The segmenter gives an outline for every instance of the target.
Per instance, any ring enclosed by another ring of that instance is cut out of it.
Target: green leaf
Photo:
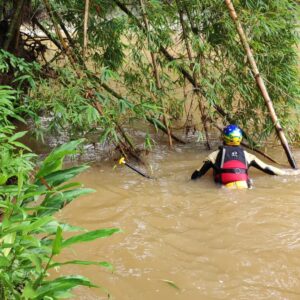
[[[31,223],[30,225],[25,227],[23,231],[25,234],[37,230],[35,229],[39,229],[45,225],[51,222],[54,219],[50,216],[44,216],[46,217],[37,218],[37,220],[36,221]]]
[[[12,142],[24,136],[27,132],[28,131],[22,131],[18,132],[8,139],[8,142]]]
[[[9,143],[19,148],[25,149],[26,150],[30,152],[31,152],[31,149],[23,144],[24,143],[21,143],[17,141],[13,141]]]
[[[24,255],[21,256],[24,257],[28,259],[32,262],[35,267],[37,272],[41,273],[43,269],[42,266],[42,262],[41,258],[38,254],[32,253],[27,253]]]
[[[5,257],[4,256],[0,256],[0,264],[1,268],[2,268],[6,267],[10,265],[10,261]]]
[[[5,244],[13,244],[15,241],[16,235],[15,231],[14,233],[11,233],[7,235],[6,234],[2,240],[2,244],[2,248],[4,243]],[[4,256],[8,256],[11,250],[11,247],[8,247],[3,250],[3,252]]]
[[[4,174],[0,174],[0,185],[1,185],[5,184],[8,178],[8,175]]]
[[[89,168],[89,166],[85,165],[80,165],[82,166],[78,166],[70,168],[57,171],[54,172],[44,177],[46,181],[50,186],[55,187],[73,178],[79,174],[83,172]],[[40,180],[37,180],[35,184],[42,186],[44,186],[41,182]]]
[[[59,254],[62,248],[62,228],[59,226],[57,229],[56,235],[52,245],[52,255],[56,255]]]
[[[38,173],[37,173],[36,177],[39,178],[43,177],[61,169],[63,160],[64,159],[66,155],[74,154],[77,152],[76,150],[79,145],[80,144],[85,140],[83,139],[79,139],[81,140],[72,141],[68,143],[62,145],[53,150],[43,162]]]
[[[81,183],[77,182],[71,182],[73,183],[66,184],[61,186],[55,189],[58,191],[60,191],[75,187],[81,187],[82,185]]]
[[[85,261],[77,260],[71,260],[73,261],[69,261],[60,263],[54,263],[49,266],[49,268],[53,268],[58,267],[65,265],[73,264],[80,265],[98,265],[106,268],[110,270],[111,271],[115,270],[114,269],[113,265],[109,263],[104,261],[102,262]]]
[[[66,205],[73,201],[76,198],[80,196],[88,194],[93,192],[96,190],[84,188],[79,188],[77,189],[69,190],[48,195],[44,200],[41,205],[39,210],[37,213],[38,216],[51,215],[62,208]]]
[[[90,282],[90,280],[82,276],[77,275],[77,276],[73,275],[75,276],[64,276],[54,279],[53,281],[43,282],[41,286],[36,290],[36,294],[34,298],[31,299],[36,300],[40,300],[44,299],[45,296],[55,296],[56,293],[61,292],[67,291],[75,287],[80,286],[94,287],[98,287]]]
[[[26,298],[24,299],[34,299],[37,295],[37,294],[32,287],[31,283],[27,283],[23,291],[22,296]]]
[[[83,234],[77,235],[63,241],[62,247],[67,247],[73,244],[92,241],[99,238],[103,238],[108,237],[115,233],[121,232],[120,229],[114,228],[109,228],[107,229],[103,229],[91,231]]]
[[[47,224],[41,228],[40,229],[37,233],[43,233],[52,234],[56,234],[56,232],[59,225],[63,230],[63,232],[72,232],[87,231],[83,228],[78,226],[73,226],[68,224],[60,223],[54,220],[53,221]]]
[[[178,290],[180,290],[180,289],[173,281],[165,279],[160,280],[166,283],[170,286]]]

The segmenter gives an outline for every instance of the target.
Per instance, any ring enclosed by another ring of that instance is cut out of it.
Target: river
[[[88,171],[76,178],[87,187],[94,188],[96,192],[77,200],[62,210],[57,216],[62,220],[91,230],[108,227],[117,227],[124,231],[109,238],[79,245],[64,251],[60,259],[65,260],[79,259],[111,262],[115,268],[114,273],[97,266],[65,266],[57,274],[79,274],[89,277],[94,283],[105,287],[110,293],[111,300],[195,300],[226,299],[300,299],[300,176],[270,176],[254,169],[250,169],[250,175],[254,181],[254,188],[250,190],[230,190],[218,187],[213,183],[211,173],[194,182],[189,180],[191,174],[196,167],[200,166],[208,152],[199,150],[194,144],[175,148],[174,152],[160,146],[150,158],[156,180],[146,179],[138,175],[125,166],[119,166],[114,169],[112,162],[94,162]],[[107,299],[106,293],[99,289],[80,288],[75,291],[74,300]],[[281,161],[285,160],[281,149],[277,148],[270,153]],[[300,165],[300,149],[293,154]]]

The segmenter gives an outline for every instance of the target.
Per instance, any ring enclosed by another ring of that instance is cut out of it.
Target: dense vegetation
[[[183,129],[187,132],[196,130],[204,141],[209,142],[209,133],[213,127],[231,122],[239,124],[248,134],[250,144],[262,142],[270,135],[274,128],[246,57],[235,27],[223,0],[173,0],[135,0],[127,1],[87,0],[83,1],[69,0],[31,0],[1,2],[3,36],[0,45],[5,50],[0,53],[2,83],[14,79],[13,85],[26,91],[20,96],[17,104],[19,108],[25,105],[27,114],[34,119],[38,133],[42,134],[49,130],[60,131],[67,126],[70,139],[86,136],[96,131],[100,142],[111,140],[120,151],[137,154],[136,141],[128,130],[136,120],[143,120],[150,125],[162,130],[168,135],[171,145],[177,129]],[[299,6],[295,0],[268,1],[239,0],[234,2],[240,20],[244,27],[262,76],[265,81],[279,118],[290,140],[299,141],[299,79],[297,65],[297,19],[299,15]],[[14,59],[7,52],[35,63],[28,68],[11,63]],[[39,127],[41,116],[49,116],[51,121],[48,128]],[[152,141],[146,128],[144,146],[151,147]]]
[[[21,119],[14,111],[12,101],[16,95],[10,88],[0,87],[0,94],[1,99],[0,110],[0,219],[0,299],[62,299],[71,296],[70,289],[80,285],[91,287],[96,287],[87,278],[78,275],[68,276],[62,276],[49,280],[49,275],[52,269],[69,264],[89,265],[94,264],[112,270],[112,265],[107,262],[80,261],[80,260],[60,262],[55,261],[57,256],[65,248],[78,243],[86,242],[101,238],[107,237],[120,230],[111,228],[89,231],[60,222],[54,217],[55,213],[78,197],[90,193],[91,189],[84,188],[78,182],[66,183],[89,167],[84,165],[67,168],[63,168],[63,161],[66,155],[74,155],[78,146],[82,141],[72,141],[53,150],[43,162],[38,165],[34,160],[35,156],[27,147],[17,140],[27,132],[20,132],[14,133],[15,128],[8,119],[13,118]],[[65,232],[73,232],[72,236],[66,237]]]

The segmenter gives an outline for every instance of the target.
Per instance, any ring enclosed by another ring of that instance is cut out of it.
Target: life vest
[[[244,151],[241,147],[235,146],[221,146],[218,154],[216,160],[214,168],[214,175],[215,181],[224,185],[232,182],[241,181],[249,182],[247,161],[246,160]]]

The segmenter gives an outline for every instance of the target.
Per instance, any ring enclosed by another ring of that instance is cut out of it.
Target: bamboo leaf
[[[8,139],[8,142],[11,142],[16,140],[24,136],[27,132],[28,131],[22,131],[15,133],[13,136]]]
[[[37,220],[33,222],[28,226],[25,227],[23,231],[24,233],[25,234],[37,230],[35,229],[39,229],[45,225],[51,222],[54,219],[50,216],[47,216],[39,218]]]
[[[111,271],[115,270],[114,269],[113,265],[109,263],[104,261],[102,262],[85,261],[77,260],[71,260],[73,261],[69,261],[60,263],[54,263],[49,266],[49,268],[53,268],[58,267],[65,265],[73,264],[80,265],[98,265],[106,268],[110,270]]]
[[[180,290],[180,289],[173,281],[165,279],[160,280],[163,282],[164,282],[173,288],[178,289],[176,290]]]
[[[91,231],[86,233],[71,237],[71,238],[64,240],[62,245],[63,247],[67,247],[74,244],[83,242],[87,242],[92,241],[99,238],[103,238],[111,236],[112,234],[121,232],[120,229],[114,228],[109,228],[107,229],[103,229]]]
[[[31,149],[22,143],[17,141],[13,141],[9,143],[19,148],[25,149],[26,150],[30,152],[31,152]]]
[[[62,228],[59,226],[57,229],[55,238],[52,245],[52,255],[56,255],[59,254],[62,248]]]

